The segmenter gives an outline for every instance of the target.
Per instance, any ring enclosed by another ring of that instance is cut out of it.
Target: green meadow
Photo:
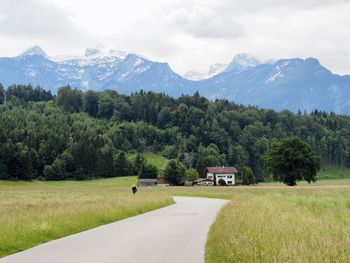
[[[322,180],[315,184],[302,183],[295,187],[288,187],[278,183],[267,183],[256,186],[220,187],[161,187],[143,188],[135,195],[131,195],[130,186],[136,183],[136,177],[117,178],[86,181],[73,181],[51,182],[38,181],[30,182],[16,182],[0,181],[0,256],[5,256],[57,238],[132,216],[172,204],[172,195],[181,195],[229,199],[232,202],[221,210],[210,230],[206,247],[206,261],[210,263],[223,262],[350,262],[350,179]]]
[[[318,178],[322,180],[323,179],[350,179],[350,168],[344,167],[340,167],[335,165],[329,164],[323,164],[320,171],[318,175]]]
[[[162,155],[150,152],[145,152],[147,153],[143,153],[143,156],[147,162],[153,165],[159,169],[157,170],[161,173],[164,169],[169,160],[163,156]],[[129,159],[132,160],[135,158],[136,154],[128,154]]]
[[[206,250],[206,256],[207,262],[316,262],[350,262],[350,181],[345,181],[346,185],[335,183],[330,185],[323,183],[317,186],[299,186],[291,188],[280,186],[241,187],[233,190],[231,194],[231,203],[221,210],[209,233]]]
[[[0,181],[0,257],[8,255],[54,239],[75,233],[153,210],[173,203],[171,196],[166,193],[159,193],[155,191],[145,192],[141,191],[136,195],[132,195],[129,185],[136,183],[136,177],[123,177],[118,178],[88,181],[36,182],[6,182]]]

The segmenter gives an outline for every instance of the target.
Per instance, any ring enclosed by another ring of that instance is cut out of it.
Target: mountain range
[[[320,64],[318,60],[314,58],[300,59],[302,58],[283,59],[266,62],[262,62],[245,54],[236,55],[230,64],[214,64],[206,74],[192,71],[182,76],[174,72],[167,63],[155,62],[130,52],[115,50],[105,50],[101,48],[88,48],[83,56],[67,57],[49,57],[39,46],[35,46],[14,57],[6,57],[0,58],[0,81],[5,87],[14,84],[26,84],[39,85],[56,93],[58,88],[67,84],[84,90],[91,89],[98,91],[113,89],[126,94],[140,90],[160,92],[176,97],[182,94],[192,94],[198,90],[200,94],[210,99],[217,99],[224,98],[240,104],[246,104],[278,110],[288,109],[292,111],[310,111],[315,109],[345,114],[350,114],[350,76],[341,76],[334,74]]]

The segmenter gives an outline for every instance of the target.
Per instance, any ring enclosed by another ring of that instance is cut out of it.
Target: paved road
[[[204,263],[205,243],[209,229],[221,207],[225,205],[228,201],[217,199],[186,197],[174,197],[176,204],[160,209],[83,232],[49,242],[25,251],[0,259],[0,263],[116,263],[200,263]]]

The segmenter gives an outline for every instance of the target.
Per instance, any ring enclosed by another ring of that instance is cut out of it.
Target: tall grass
[[[207,243],[206,256],[208,263],[215,262],[323,262],[350,262],[350,188],[338,186],[320,186],[316,187],[277,188],[251,187],[232,189],[232,203],[225,207],[219,214],[216,221],[210,231]]]
[[[169,187],[141,188],[137,195],[132,195],[129,186],[135,183],[136,177],[126,177],[111,179],[76,182],[72,181],[58,182],[0,182],[0,257],[11,254],[44,242],[168,205],[172,203],[171,195],[180,195],[223,198],[233,200],[219,214],[209,233],[206,249],[206,259],[207,263],[228,262],[350,262],[350,180],[324,181],[311,185],[302,183],[295,187],[289,187],[274,183],[250,187]]]
[[[86,182],[41,182],[27,183],[23,182],[16,185],[12,182],[0,182],[0,257],[14,253],[51,240],[55,239],[128,217],[136,215],[171,204],[173,200],[168,194],[147,190],[141,190],[136,195],[132,194],[129,188],[112,186],[119,185],[118,178],[105,181],[101,180]]]
[[[340,167],[337,165],[332,164],[328,164],[324,163],[325,164],[322,164],[320,172],[318,174],[318,178],[321,179],[350,179],[350,168],[346,167]]]

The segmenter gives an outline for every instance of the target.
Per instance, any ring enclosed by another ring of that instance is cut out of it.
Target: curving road
[[[46,243],[22,252],[0,259],[0,263],[120,263],[200,263],[204,263],[205,245],[209,228],[214,221],[217,213],[228,201],[219,199],[187,197],[174,197],[176,204],[157,210],[96,228]]]

